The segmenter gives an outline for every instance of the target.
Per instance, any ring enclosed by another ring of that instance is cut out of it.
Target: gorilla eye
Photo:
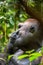
[[[35,29],[35,27],[31,26],[30,28],[30,32],[33,33],[34,33]]]

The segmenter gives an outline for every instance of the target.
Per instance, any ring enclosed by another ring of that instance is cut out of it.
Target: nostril
[[[17,31],[16,33],[18,36],[19,32],[19,31]]]

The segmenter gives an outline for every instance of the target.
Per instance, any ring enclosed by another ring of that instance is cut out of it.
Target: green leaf
[[[26,51],[26,53],[30,54],[30,53],[34,52],[34,49],[30,51]]]
[[[42,56],[42,54],[37,52],[32,54],[31,53],[29,60],[32,61],[36,59],[41,56]]]
[[[25,54],[18,57],[19,61],[20,60],[26,57],[29,57],[27,56],[29,55]]]
[[[15,55],[9,55],[8,58],[9,61],[12,57],[13,56]]]

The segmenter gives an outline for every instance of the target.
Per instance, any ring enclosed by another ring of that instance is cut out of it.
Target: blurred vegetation
[[[12,32],[17,30],[18,28],[18,26],[17,26],[19,22],[23,22],[27,19],[31,17],[32,16],[28,15],[23,7],[20,2],[20,0],[0,0],[0,52],[3,52],[4,47],[6,46],[9,39],[9,37]],[[43,0],[27,0],[27,6],[29,5],[29,6],[34,8],[41,12],[41,3],[43,8],[43,6],[42,2],[43,4]],[[25,1],[26,1],[26,0],[25,0]]]
[[[18,28],[17,25],[19,22],[23,22],[24,21],[29,17],[27,13],[26,15],[26,13],[17,2],[19,1],[13,0],[7,0],[3,1],[1,0],[0,3],[0,52],[2,52],[8,41],[9,37],[12,31],[13,32],[14,31]]]

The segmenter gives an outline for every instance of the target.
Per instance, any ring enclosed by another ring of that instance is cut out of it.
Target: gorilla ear
[[[21,28],[23,25],[23,23],[19,23],[18,26],[18,28]]]

